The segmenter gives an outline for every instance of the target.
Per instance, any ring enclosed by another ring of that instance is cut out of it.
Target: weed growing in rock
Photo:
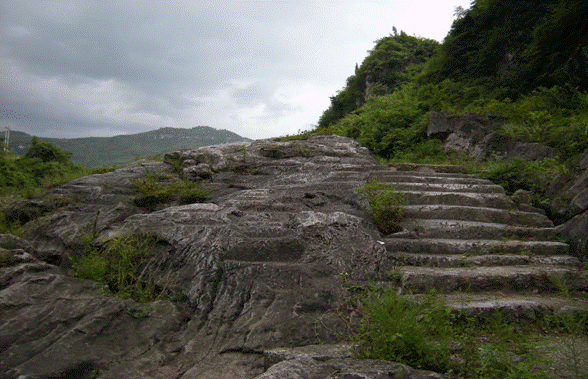
[[[378,229],[385,235],[391,234],[400,230],[400,221],[404,215],[403,208],[405,202],[405,198],[404,194],[398,191],[393,187],[381,181],[372,181],[367,183],[356,191],[359,193],[365,193],[368,199],[370,213]]]
[[[11,234],[17,236],[21,236],[25,233],[22,228],[21,222],[17,220],[9,220],[4,212],[0,209],[0,234]]]
[[[176,201],[182,204],[199,203],[203,202],[210,196],[209,192],[201,188],[201,184],[173,177],[160,176],[149,173],[143,178],[133,182],[135,189],[138,193],[133,200],[133,205],[151,210],[155,210],[158,205],[169,203]]]
[[[407,364],[416,368],[425,369],[448,374],[456,378],[549,378],[548,374],[541,371],[538,367],[545,363],[535,352],[536,345],[529,334],[516,332],[517,326],[505,320],[498,311],[491,317],[483,322],[456,312],[445,306],[441,302],[434,294],[420,299],[399,295],[392,288],[378,294],[365,297],[361,309],[363,317],[354,337],[357,344],[356,353],[359,358],[389,360]]]
[[[151,276],[150,269],[153,263],[153,253],[157,243],[157,237],[127,236],[117,238],[111,241],[104,246],[95,246],[89,245],[84,253],[72,259],[72,267],[75,276],[82,279],[90,279],[104,284],[111,293],[122,298],[130,298],[139,302],[152,301],[164,295],[165,291],[156,285]]]
[[[0,251],[0,268],[5,267],[12,266],[15,262],[14,258],[12,253],[8,251]]]

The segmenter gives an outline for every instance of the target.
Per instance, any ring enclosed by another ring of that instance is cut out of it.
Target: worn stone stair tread
[[[433,205],[442,204],[455,205],[474,206],[495,208],[504,209],[508,209],[512,207],[512,202],[506,198],[505,194],[495,193],[482,194],[475,192],[461,192],[439,191],[403,191],[408,205]]]
[[[484,207],[477,207],[458,205],[450,205],[440,204],[432,205],[423,204],[419,205],[407,205],[403,207],[405,217],[410,218],[439,219],[448,219],[500,223],[521,226],[546,227],[553,227],[553,223],[547,217],[540,213],[517,211],[510,211],[505,209],[501,209]]]
[[[442,173],[463,173],[463,167],[458,165],[447,165],[429,164],[407,163],[394,162],[387,165],[389,168],[401,171],[430,171]]]
[[[373,180],[384,181],[394,183],[412,182],[417,183],[444,183],[467,184],[496,184],[491,181],[474,175],[439,173],[415,172],[389,171],[372,171],[364,171],[368,179]],[[338,172],[337,175],[344,175],[344,172]]]
[[[497,253],[519,253],[523,252],[534,255],[563,255],[569,253],[569,245],[560,242],[552,241],[532,241],[510,240],[505,241],[499,240],[475,239],[454,239],[422,238],[418,239],[404,238],[388,238],[383,241],[388,251],[393,252],[421,253],[434,254],[459,254],[474,253],[478,254]]]
[[[447,306],[459,312],[484,318],[490,317],[494,312],[499,311],[502,315],[510,320],[525,321],[535,321],[550,315],[566,312],[579,312],[588,313],[588,302],[586,302],[586,293],[581,293],[576,295],[566,296],[555,293],[544,293],[540,294],[532,293],[506,293],[499,291],[494,291],[490,292],[467,293],[461,292],[450,294],[442,295],[442,299]]]
[[[460,183],[433,183],[421,182],[423,183],[415,182],[396,182],[392,184],[396,190],[404,192],[405,191],[443,192],[474,192],[482,194],[491,193],[495,193],[504,194],[504,188],[497,185],[484,183],[470,183],[466,184]],[[388,185],[393,183],[387,181]]]
[[[389,172],[382,172],[378,173],[372,173],[367,176],[367,179],[387,182],[392,185],[403,183],[441,184],[451,184],[474,185],[496,185],[496,184],[488,180],[473,176],[457,175],[444,174],[443,176],[436,174],[431,174],[425,175],[421,173]]]
[[[533,289],[541,291],[555,291],[559,290],[554,281],[560,278],[570,290],[588,290],[588,272],[575,267],[571,267],[536,265],[528,265],[526,266],[515,266],[501,267],[497,266],[487,267],[434,268],[426,267],[403,267],[401,271],[401,279],[402,287],[414,293],[424,293],[434,288],[443,293],[448,293],[456,291],[465,291],[469,292],[499,290],[516,291]]]
[[[581,263],[578,258],[569,255],[547,256],[537,256],[517,254],[490,254],[478,255],[454,254],[450,255],[444,254],[399,253],[391,253],[388,257],[394,265],[403,266],[432,267],[443,267],[450,268],[480,266],[511,266],[534,265],[546,265],[580,267]]]
[[[414,218],[410,219],[404,219],[400,224],[403,228],[415,233],[418,237],[425,238],[462,238],[473,239],[501,239],[505,238],[518,239],[551,240],[555,239],[555,232],[554,228],[540,228],[515,226],[499,223],[460,220],[442,219],[421,219]]]

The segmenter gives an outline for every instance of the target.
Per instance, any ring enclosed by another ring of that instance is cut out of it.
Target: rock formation
[[[526,143],[511,137],[498,134],[501,124],[500,120],[494,115],[488,114],[484,115],[470,114],[463,116],[450,116],[445,112],[431,112],[429,116],[428,133],[429,137],[442,140],[445,151],[464,152],[479,161],[483,161],[496,158],[503,159],[519,158],[529,160],[536,160],[555,157],[556,153],[555,149],[536,143]],[[549,197],[554,199],[549,210],[549,216],[557,226],[557,232],[560,237],[570,243],[571,247],[570,254],[588,260],[588,243],[585,236],[588,228],[588,155],[579,158],[575,164],[576,168],[574,172],[567,174],[560,174],[546,192]]]
[[[514,318],[537,318],[564,305],[549,277],[557,275],[568,281],[571,290],[588,290],[588,277],[565,244],[556,242],[552,223],[540,211],[522,201],[518,206],[507,198],[502,188],[470,175],[461,174],[457,167],[410,165],[383,166],[354,141],[338,136],[320,136],[300,141],[267,140],[168,153],[163,162],[144,162],[109,173],[80,178],[38,197],[13,203],[5,211],[8,217],[25,222],[25,237],[0,236],[0,247],[14,258],[10,265],[0,268],[0,376],[8,378],[172,378],[183,379],[226,378],[303,378],[354,377],[369,378],[392,377],[400,372],[403,378],[441,378],[437,375],[389,362],[359,362],[350,358],[348,349],[339,345],[344,324],[336,311],[342,306],[343,280],[358,284],[377,283],[419,293],[433,287],[448,294],[448,305],[483,313],[498,307]],[[173,297],[145,304],[109,296],[97,282],[72,278],[70,257],[77,255],[89,240],[98,245],[127,234],[157,236],[158,242],[148,269],[157,286]],[[379,234],[367,211],[367,199],[355,190],[373,178],[393,184],[408,196],[402,232],[386,236]],[[148,176],[164,183],[176,180],[180,175],[201,182],[212,195],[205,203],[179,204],[175,198],[149,209],[136,206],[136,181]]]

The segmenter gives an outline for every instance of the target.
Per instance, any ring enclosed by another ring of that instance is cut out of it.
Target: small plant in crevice
[[[155,284],[151,273],[154,263],[154,252],[158,241],[156,237],[150,236],[130,236],[118,237],[103,246],[88,245],[83,253],[71,257],[73,273],[77,278],[93,280],[103,284],[110,293],[122,298],[128,298],[141,302],[152,301],[162,297],[167,297],[166,290]]]
[[[382,234],[387,235],[400,231],[400,222],[404,215],[403,207],[405,204],[405,195],[386,183],[374,180],[367,183],[363,186],[357,189],[357,193],[364,193],[367,197],[369,205],[369,211],[377,227]]]
[[[193,182],[172,176],[160,176],[150,173],[143,178],[133,181],[134,187],[137,194],[131,202],[135,205],[150,210],[155,210],[159,205],[177,202],[181,204],[200,203],[205,201],[211,195],[208,191],[202,188],[200,183]]]
[[[0,268],[5,267],[11,266],[15,264],[15,260],[12,252],[4,250],[5,251],[0,251]]]

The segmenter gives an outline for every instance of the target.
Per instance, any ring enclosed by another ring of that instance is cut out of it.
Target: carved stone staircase
[[[420,294],[432,291],[443,294],[449,306],[479,313],[493,312],[497,308],[516,319],[535,319],[563,309],[588,309],[588,271],[583,270],[578,259],[568,255],[568,244],[557,242],[552,222],[540,210],[528,205],[518,207],[507,197],[503,188],[479,177],[460,173],[460,167],[406,164],[393,164],[375,169],[370,176],[387,183],[406,194],[405,218],[402,222],[403,231],[389,236],[384,241],[390,262],[394,265],[401,290],[406,293]]]

